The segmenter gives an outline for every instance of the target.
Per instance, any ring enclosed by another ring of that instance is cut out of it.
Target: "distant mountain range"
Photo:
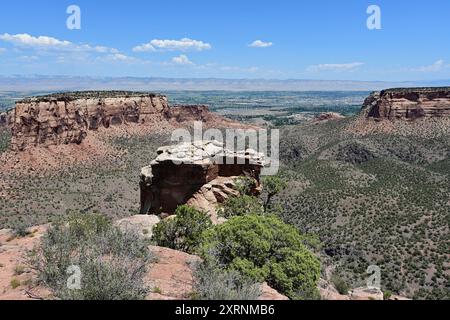
[[[229,79],[207,78],[192,79],[162,78],[146,78],[124,77],[119,78],[97,77],[51,76],[31,75],[33,76],[0,76],[0,91],[56,91],[79,90],[128,90],[151,91],[183,90],[190,91],[213,91],[217,90],[234,91],[373,91],[396,87],[441,86],[450,86],[450,80],[430,81],[391,82],[375,81],[319,80],[304,80],[298,79],[284,80],[262,79]]]

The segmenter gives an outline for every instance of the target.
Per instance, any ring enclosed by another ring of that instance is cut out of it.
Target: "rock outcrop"
[[[159,95],[129,92],[114,92],[82,92],[50,95],[25,99],[17,102],[12,117],[12,150],[23,150],[28,147],[80,143],[84,140],[89,130],[96,130],[102,127],[108,128],[109,126],[127,123],[144,123],[148,117],[159,117],[163,119],[168,116],[169,108],[167,97]]]
[[[441,88],[426,88],[390,89],[379,92],[372,93],[365,101],[363,106],[363,110],[368,118],[372,118],[376,120],[413,120],[426,117],[450,117],[450,88],[443,87]]]
[[[316,122],[323,122],[337,120],[344,119],[345,117],[339,113],[333,112],[325,112],[327,113],[322,113],[316,116],[313,121]]]
[[[261,171],[265,164],[264,155],[251,150],[236,152],[227,151],[223,144],[216,141],[185,143],[175,146],[162,147],[158,151],[158,156],[149,166],[142,169],[140,186],[141,190],[141,214],[173,214],[177,207],[190,201],[196,201],[203,204],[207,200],[218,203],[222,202],[232,191],[230,182],[226,179],[222,180],[218,178],[245,176],[255,179],[255,190],[259,187]]]
[[[198,105],[176,106],[170,107],[166,96],[151,93],[115,91],[87,91],[83,92],[63,93],[29,98],[16,102],[16,107],[8,114],[1,114],[0,119],[0,125],[10,125],[12,132],[11,148],[16,151],[22,151],[30,147],[70,144],[80,144],[86,137],[89,131],[121,125],[135,124],[152,126],[156,123],[164,123],[176,126],[187,122],[196,121],[207,123],[214,127],[236,126],[237,124],[228,119],[221,117],[210,112],[208,106]]]
[[[170,108],[170,118],[178,122],[195,121],[199,121],[206,122],[212,118],[213,116],[210,111],[208,106],[202,105],[175,105]]]

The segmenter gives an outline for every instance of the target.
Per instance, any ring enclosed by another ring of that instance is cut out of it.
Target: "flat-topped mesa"
[[[151,93],[116,91],[88,91],[84,92],[62,93],[44,96],[27,98],[17,102],[12,114],[12,149],[21,151],[28,147],[54,145],[75,143],[79,144],[83,141],[89,130],[96,130],[102,127],[107,128],[112,125],[118,125],[126,123],[145,123],[146,119],[158,117],[162,119],[167,117],[169,109],[168,101],[165,96]]]
[[[402,120],[413,120],[426,117],[450,117],[450,87],[439,87],[435,88],[406,88],[390,89],[379,92],[372,93],[365,101],[362,109],[367,112],[367,117],[377,120],[381,120],[386,119],[393,120],[397,119]]]
[[[253,150],[234,152],[225,149],[222,143],[215,141],[186,143],[173,146],[161,147],[158,151],[158,156],[149,166],[142,169],[140,186],[141,190],[141,214],[173,214],[178,206],[188,203],[201,192],[206,201],[215,203],[224,201],[228,195],[233,193],[232,183],[221,178],[245,176],[254,179],[255,183],[252,191],[257,193],[260,186],[260,176],[262,168],[266,165],[264,155]],[[209,192],[209,196],[204,195]]]

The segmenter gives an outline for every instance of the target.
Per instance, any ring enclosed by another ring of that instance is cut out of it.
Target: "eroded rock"
[[[21,151],[29,147],[68,144],[80,144],[86,137],[89,130],[97,130],[102,127],[107,128],[114,125],[120,125],[130,123],[145,123],[149,117],[160,117],[162,121],[168,116],[169,108],[168,102],[165,96],[147,93],[121,92],[115,91],[113,92],[82,92],[58,94],[25,99],[17,102],[12,114],[12,149]]]
[[[374,92],[365,100],[363,108],[367,113],[367,117],[379,120],[387,119],[392,120],[413,120],[425,117],[450,117],[450,88],[426,88],[390,89],[379,92]]]
[[[173,214],[178,206],[189,202],[199,204],[200,209],[205,209],[207,201],[213,208],[216,203],[222,203],[232,192],[233,182],[226,178],[245,176],[255,180],[255,191],[260,187],[260,173],[265,164],[264,155],[251,150],[236,152],[226,150],[223,144],[216,141],[185,143],[174,146],[163,147],[158,150],[158,156],[149,166],[142,169],[140,186],[141,190],[141,214]],[[212,211],[210,206],[206,211]]]

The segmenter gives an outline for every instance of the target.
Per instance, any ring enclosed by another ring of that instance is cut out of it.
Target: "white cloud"
[[[201,41],[197,40],[193,40],[189,38],[184,38],[180,40],[164,40],[154,39],[148,43],[137,46],[133,48],[133,52],[146,52],[151,51],[149,52],[160,51],[199,51],[208,50],[212,48],[211,44]]]
[[[241,72],[250,73],[254,73],[259,71],[259,68],[257,67],[250,67],[246,68],[233,66],[222,66],[218,69],[221,71],[226,72]]]
[[[415,72],[438,72],[442,70],[446,67],[444,61],[445,60],[440,59],[431,65],[418,67],[416,68],[411,68],[410,71]]]
[[[249,47],[256,48],[265,48],[273,46],[273,43],[271,42],[266,42],[259,40],[255,40],[253,43],[249,44]]]
[[[33,47],[66,47],[71,45],[72,43],[68,41],[62,41],[55,38],[44,36],[34,37],[28,34],[20,34],[12,35],[7,33],[3,33],[5,34],[0,35],[0,40],[12,43],[16,45],[28,46]]]
[[[364,65],[364,63],[358,62],[352,62],[354,63],[336,64],[322,64],[309,66],[307,69],[308,72],[319,72],[323,71],[342,72],[349,72],[354,71],[360,67]]]
[[[134,58],[125,55],[123,54],[118,53],[109,55],[108,56],[111,60],[118,61],[127,61],[134,60]]]
[[[18,60],[29,62],[38,60],[40,58],[34,55],[31,56],[22,56],[18,57]]]
[[[194,63],[190,61],[188,57],[185,55],[182,55],[172,58],[172,62],[179,65],[193,65]]]
[[[13,35],[6,33],[0,35],[0,40],[11,43],[16,46],[23,47],[38,49],[54,50],[73,51],[85,51],[101,53],[116,53],[120,52],[116,49],[103,46],[93,46],[85,44],[75,44],[69,41],[65,40],[60,40],[52,37],[46,36],[37,36],[37,37],[27,34],[17,34]]]
[[[4,48],[0,48],[0,54],[6,52],[6,49]]]

